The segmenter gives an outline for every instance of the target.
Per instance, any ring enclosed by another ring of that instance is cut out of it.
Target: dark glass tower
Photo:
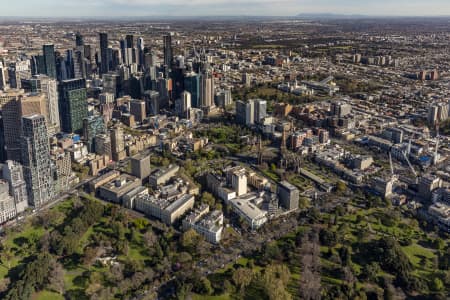
[[[83,37],[78,31],[76,34],[76,47],[80,47],[84,46],[84,42]]]
[[[173,58],[172,45],[172,39],[171,35],[164,35],[163,39],[164,47],[164,65],[170,68],[172,63]]]
[[[109,72],[108,52],[108,35],[105,33],[101,33],[99,34],[100,38],[100,57],[101,61],[100,68],[100,74],[105,74]]]
[[[59,107],[61,127],[63,132],[72,133],[81,133],[83,129],[83,119],[87,117],[88,113],[87,100],[86,83],[85,79],[74,79],[70,80],[65,80],[60,83],[59,88]]]
[[[52,78],[56,78],[56,61],[55,54],[54,45],[50,44],[47,44],[43,46],[43,51],[45,70],[45,74],[50,77]]]
[[[185,76],[184,81],[184,89],[190,93],[191,93],[191,103],[192,107],[196,107],[196,108],[200,107],[201,103],[200,102],[200,77],[198,74],[194,73],[190,73]]]

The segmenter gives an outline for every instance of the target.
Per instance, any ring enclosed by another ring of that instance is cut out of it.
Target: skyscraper
[[[48,115],[45,96],[42,94],[33,94],[27,95],[23,93],[23,91],[12,90],[0,97],[3,103],[2,108],[3,123],[5,147],[6,147],[7,159],[15,161],[21,161],[20,145],[21,129],[21,118],[26,115],[33,114],[42,114],[47,118]]]
[[[18,61],[14,62],[9,65],[8,72],[9,82],[10,88],[14,88],[19,89],[21,88],[21,80],[24,79],[30,78],[31,76],[30,62],[29,60],[26,60],[22,61]]]
[[[57,77],[56,70],[56,61],[55,54],[54,45],[50,44],[47,44],[43,46],[43,52],[45,68],[46,75],[52,78],[56,78]]]
[[[101,62],[100,67],[100,74],[104,74],[108,73],[109,69],[108,54],[108,35],[105,33],[101,33],[99,34],[100,38],[100,58]]]
[[[20,123],[21,117],[20,100],[23,95],[23,91],[11,90],[6,93],[0,96],[1,105],[3,121],[3,128],[4,140],[6,155],[9,160],[17,161],[21,161],[20,144],[20,130],[21,128]]]
[[[49,136],[52,136],[60,131],[60,120],[58,104],[58,98],[57,81],[44,75],[34,75],[31,79],[22,81],[22,86],[26,92],[37,93],[42,93],[46,96],[47,116],[47,125],[49,132]]]
[[[139,100],[131,100],[130,103],[130,113],[135,116],[135,120],[138,122],[142,123],[146,117],[146,105],[145,101]]]
[[[6,76],[5,69],[1,61],[0,63],[0,90],[4,90],[6,87]]]
[[[172,63],[173,58],[172,45],[172,38],[170,34],[168,35],[164,35],[163,39],[164,49],[164,65],[170,68]]]
[[[24,174],[30,205],[39,207],[50,201],[54,198],[54,191],[49,144],[46,125],[44,116],[35,114],[28,116],[22,118],[22,133],[21,146],[23,162]]]
[[[70,80],[65,80],[60,83],[59,88],[59,107],[61,127],[62,131],[69,133],[75,132],[76,133],[81,132],[83,128],[83,119],[87,117],[88,113],[87,103],[86,84],[85,79],[74,79]]]
[[[126,44],[127,48],[134,48],[134,36],[130,34],[129,34],[127,35],[126,36]]]
[[[180,98],[176,100],[175,104],[176,108],[176,111],[180,117],[185,118],[189,117],[188,116],[188,112],[191,107],[191,95],[189,92],[185,91],[181,93]]]
[[[200,107],[203,108],[209,108],[213,106],[214,106],[214,80],[211,73],[210,72],[206,72],[200,75]]]
[[[184,86],[185,90],[191,93],[191,105],[196,108],[200,107],[200,79],[198,74],[194,73],[190,73],[186,75],[184,79]]]
[[[76,47],[80,47],[84,46],[84,42],[83,37],[80,32],[77,32],[75,36],[76,40],[75,43],[76,41]]]
[[[119,161],[125,158],[126,155],[125,150],[125,145],[124,141],[123,128],[120,126],[116,126],[116,127],[112,129],[110,133],[111,141],[111,145],[112,159],[115,161]]]
[[[142,37],[139,37],[137,41],[137,52],[138,54],[137,59],[136,63],[137,61],[140,70],[143,70],[144,66],[144,49],[145,49],[144,45],[144,41]]]

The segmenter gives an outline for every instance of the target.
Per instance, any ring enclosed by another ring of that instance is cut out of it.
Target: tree
[[[50,289],[55,291],[62,295],[64,292],[64,270],[61,264],[55,261],[52,261],[51,267],[51,271],[49,273],[49,287]]]
[[[233,272],[232,279],[234,283],[239,289],[242,292],[244,288],[248,286],[252,280],[253,278],[253,272],[251,269],[245,268],[239,268]]]
[[[146,231],[143,236],[143,240],[145,244],[145,246],[149,247],[153,247],[155,243],[159,242],[157,237],[153,231],[154,230],[150,229]]]
[[[341,194],[345,192],[347,189],[347,187],[345,183],[341,181],[338,181],[336,185],[336,188],[337,192],[341,193]]]
[[[430,285],[430,289],[434,291],[442,291],[444,289],[444,285],[441,279],[437,277],[434,277]]]
[[[201,199],[201,202],[210,206],[211,208],[215,206],[215,199],[213,195],[211,193],[207,192],[203,192]]]
[[[330,246],[332,247],[336,245],[337,240],[336,235],[332,230],[328,229],[321,229],[319,235],[319,239],[322,245],[326,246]]]
[[[375,282],[379,272],[381,271],[379,264],[376,262],[372,262],[372,263],[364,265],[363,272],[363,273],[365,277],[368,281]]]
[[[199,282],[198,291],[201,294],[205,295],[209,295],[213,294],[214,290],[211,285],[211,283],[206,277],[202,277]]]
[[[138,218],[133,220],[133,225],[137,230],[141,231],[148,227],[149,225],[149,221],[143,218]]]
[[[199,235],[197,233],[194,229],[189,229],[188,231],[184,232],[181,236],[180,240],[181,246],[189,252],[193,253],[194,252],[199,239]]]

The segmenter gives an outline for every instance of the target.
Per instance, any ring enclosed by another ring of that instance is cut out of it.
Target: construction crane
[[[402,153],[405,159],[408,164],[408,165],[415,177],[415,182],[417,185],[418,181],[418,175],[416,171],[414,169],[407,156],[405,152],[402,151]]]
[[[433,163],[435,166],[438,162],[439,157],[437,156],[439,155],[438,153],[440,137],[439,132],[439,121],[436,126],[436,142],[434,154],[433,159]]]

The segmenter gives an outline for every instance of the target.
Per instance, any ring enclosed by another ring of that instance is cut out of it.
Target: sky
[[[380,16],[450,16],[450,0],[279,0],[275,1],[267,0],[14,0],[0,0],[0,16],[58,17],[123,16],[233,16],[239,15],[258,16],[293,16],[304,13],[320,13],[353,14]]]

